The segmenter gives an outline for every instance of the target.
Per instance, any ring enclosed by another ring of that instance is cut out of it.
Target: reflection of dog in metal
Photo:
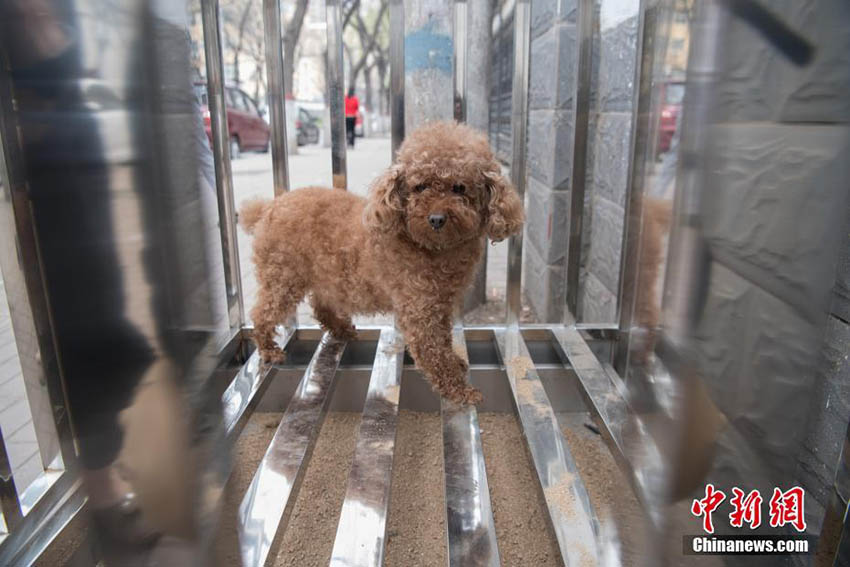
[[[640,239],[641,246],[638,269],[639,286],[637,291],[635,316],[637,324],[645,333],[641,347],[637,352],[638,356],[635,363],[645,365],[651,352],[653,351],[660,322],[660,299],[658,293],[664,260],[665,243],[670,229],[672,201],[648,197],[644,197],[642,205],[642,229]]]
[[[368,200],[344,192],[312,187],[287,193],[270,202],[254,201],[244,204],[239,218],[246,230],[254,233],[254,258],[260,290],[253,311],[254,337],[264,361],[282,361],[283,354],[274,341],[274,327],[292,314],[303,296],[309,294],[317,321],[337,338],[353,337],[352,315],[393,311],[415,361],[442,396],[457,402],[478,402],[481,394],[464,381],[468,364],[452,350],[452,322],[454,309],[473,276],[487,237],[498,242],[521,229],[524,217],[522,204],[512,186],[503,176],[484,136],[464,125],[442,122],[427,125],[410,134],[400,149],[397,160],[372,186]]]

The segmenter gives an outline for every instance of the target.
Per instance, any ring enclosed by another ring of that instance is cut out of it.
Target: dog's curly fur
[[[496,242],[520,231],[524,219],[523,206],[514,189],[503,176],[484,136],[465,125],[436,121],[413,132],[401,146],[395,164],[373,183],[368,200],[345,192],[313,187],[284,194],[270,202],[252,201],[242,206],[239,222],[254,235],[254,259],[260,290],[253,310],[254,338],[264,361],[280,362],[284,355],[274,341],[274,327],[291,315],[302,298],[308,293],[317,321],[336,338],[347,339],[354,337],[353,314],[393,312],[414,359],[439,394],[461,403],[478,403],[482,395],[466,382],[467,362],[452,350],[452,316],[480,261],[487,236]],[[429,225],[429,215],[444,214],[446,224],[438,230]]]

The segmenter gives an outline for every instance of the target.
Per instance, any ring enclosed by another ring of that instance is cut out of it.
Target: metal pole
[[[514,66],[512,100],[512,147],[511,180],[521,200],[524,198],[526,182],[526,148],[528,107],[531,6],[530,0],[519,0],[515,6],[514,27]],[[518,325],[521,308],[521,281],[523,232],[510,237],[508,255],[507,308],[507,325]]]
[[[405,28],[403,0],[390,0],[390,40],[389,55],[391,76],[390,81],[390,103],[392,150],[392,156],[393,162],[405,136],[404,95],[405,80],[404,55]]]
[[[244,325],[245,319],[236,228],[235,210],[226,109],[225,104],[218,0],[201,0],[201,10],[207,75],[208,105],[210,115],[216,178],[216,187],[221,237],[230,328],[240,328]]]
[[[456,0],[454,4],[453,33],[453,44],[454,48],[453,59],[453,111],[454,119],[460,123],[466,122],[467,106],[467,66],[468,32],[467,26],[468,18],[468,4],[466,0]]]
[[[21,521],[23,516],[10,461],[8,455],[5,441],[0,430],[0,529],[0,542],[5,532],[7,534],[13,530]]]
[[[626,206],[622,239],[618,307],[618,316],[620,331],[613,365],[620,376],[627,380],[631,339],[639,283],[638,276],[642,222],[642,209],[645,169],[648,156],[652,78],[655,30],[657,11],[642,1],[638,23],[637,54],[635,69],[635,90],[633,96],[633,113],[626,194]]]
[[[343,44],[340,9],[340,0],[327,0],[326,6],[327,24],[327,75],[330,110],[332,148],[331,147],[333,188],[347,190],[346,136],[346,131],[344,101],[345,93],[343,61]]]
[[[571,323],[579,320],[579,281],[581,258],[585,195],[590,102],[590,86],[592,79],[593,18],[594,4],[593,0],[580,0],[578,11],[579,50],[576,82],[574,146],[570,202],[570,218],[567,262],[566,299],[567,309],[564,322]]]
[[[290,186],[289,177],[284,84],[283,79],[283,57],[281,33],[280,0],[263,0],[264,39],[265,43],[266,64],[268,80],[268,100],[271,122],[271,141],[274,195],[277,196],[289,190]]]

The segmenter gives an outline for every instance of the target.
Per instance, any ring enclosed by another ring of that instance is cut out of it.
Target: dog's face
[[[464,125],[438,121],[419,128],[407,138],[400,149],[396,163],[373,184],[365,214],[366,225],[375,231],[403,234],[424,248],[431,250],[446,250],[485,234],[497,242],[520,230],[524,218],[522,205],[514,189],[504,177],[483,135]]]

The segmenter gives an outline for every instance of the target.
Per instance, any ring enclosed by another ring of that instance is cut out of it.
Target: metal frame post
[[[327,77],[330,111],[332,148],[331,149],[332,171],[332,182],[334,188],[347,190],[346,131],[344,101],[345,93],[343,61],[343,45],[340,0],[327,0],[326,5],[327,27]]]
[[[263,14],[266,63],[268,82],[268,90],[267,94],[271,121],[271,142],[274,191],[275,197],[290,189],[286,127],[285,97],[283,75],[283,58],[281,28],[280,0],[263,0]]]
[[[512,147],[511,180],[521,200],[524,201],[526,182],[526,163],[527,159],[526,146],[528,114],[528,100],[531,18],[531,0],[518,0],[515,7],[514,26],[514,68],[512,98]],[[507,325],[518,325],[521,308],[521,284],[523,231],[509,238],[507,296]]]
[[[571,184],[566,282],[566,303],[565,322],[570,324],[579,321],[580,295],[579,284],[586,185],[590,103],[591,94],[590,89],[592,78],[593,22],[594,4],[593,0],[579,0],[577,29],[578,27],[579,46],[576,79],[574,145]]]
[[[392,160],[394,161],[405,136],[404,96],[405,86],[404,50],[405,32],[404,7],[403,0],[390,0],[389,10],[390,14],[390,43],[389,50],[390,72],[390,99]]]
[[[652,74],[654,55],[655,26],[657,17],[657,8],[648,7],[646,1],[642,0],[639,14],[637,46],[639,55],[636,60],[633,105],[634,112],[631,133],[623,236],[621,250],[620,278],[618,300],[619,336],[614,361],[614,366],[619,375],[627,379],[632,326],[634,322],[636,299],[640,283],[638,279],[639,258],[641,252],[642,208],[648,137],[650,132]]]
[[[468,33],[468,4],[466,0],[455,0],[453,8],[453,115],[455,120],[460,123],[466,122],[467,108],[467,71]]]
[[[236,229],[235,209],[224,85],[218,0],[201,0],[201,8],[207,76],[208,106],[210,113],[216,180],[216,187],[222,247],[230,328],[242,328],[245,322],[245,315]]]

